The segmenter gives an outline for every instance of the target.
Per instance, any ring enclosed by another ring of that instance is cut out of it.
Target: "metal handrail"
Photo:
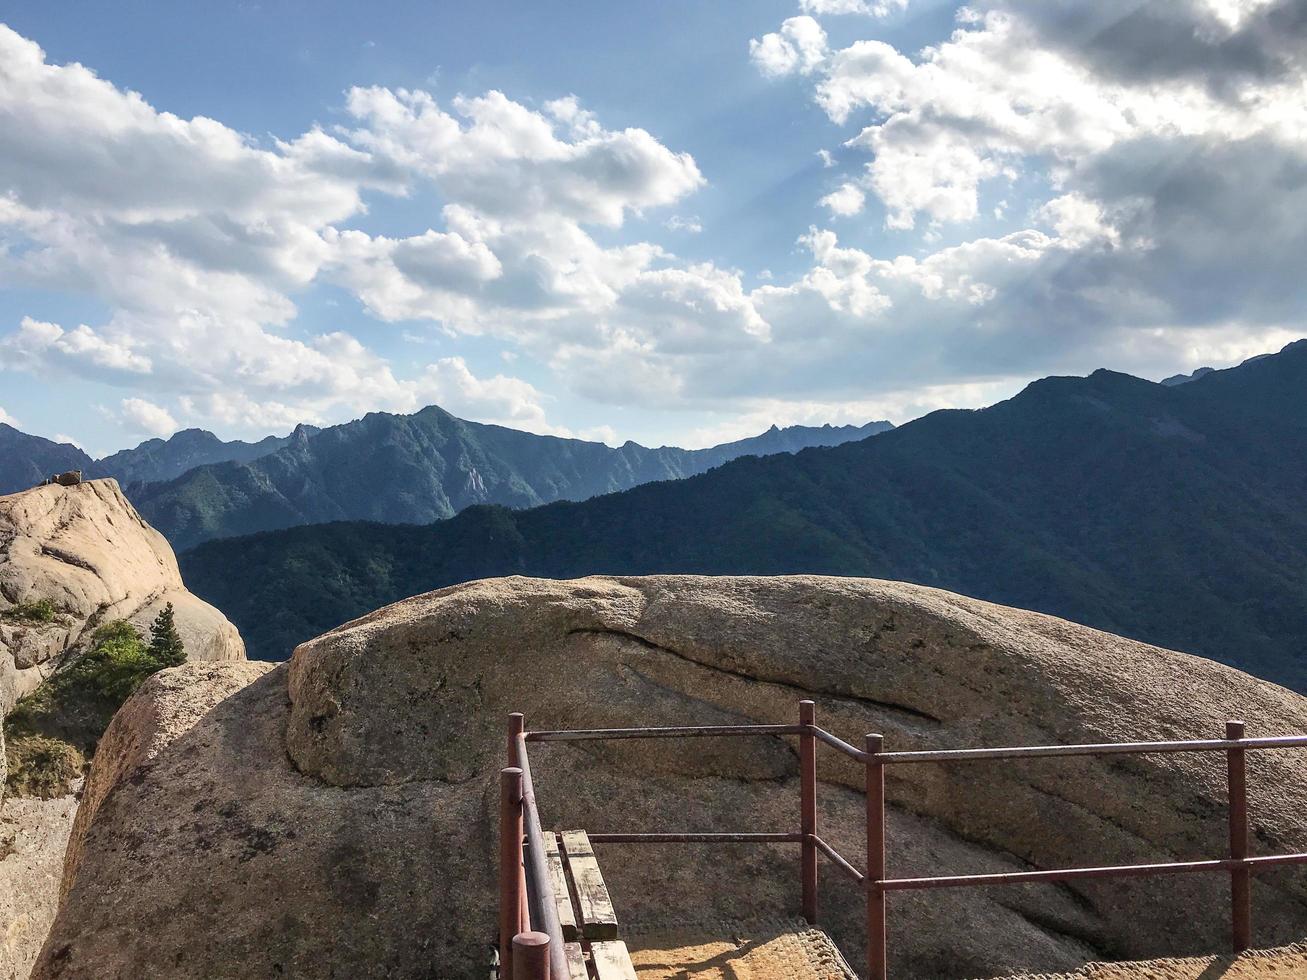
[[[1237,953],[1251,947],[1250,874],[1266,868],[1307,863],[1307,852],[1251,857],[1249,853],[1245,752],[1307,747],[1307,736],[1245,738],[1243,721],[1227,721],[1226,738],[1140,742],[885,752],[883,735],[869,733],[861,750],[816,726],[814,702],[802,700],[798,725],[770,724],[539,731],[525,732],[521,714],[510,715],[510,761],[523,770],[522,808],[530,851],[530,889],[537,897],[527,924],[539,922],[549,937],[549,956],[555,978],[568,976],[552,887],[544,862],[543,842],[526,749],[527,742],[546,742],[686,737],[800,736],[801,801],[799,833],[590,833],[593,843],[800,843],[803,915],[814,926],[817,920],[817,853],[824,856],[863,887],[867,896],[868,976],[874,980],[887,980],[886,898],[889,892],[1039,882],[1054,882],[1113,877],[1134,877],[1216,871],[1231,874],[1232,943]],[[891,878],[886,875],[884,770],[887,765],[1178,752],[1224,752],[1227,757],[1227,783],[1229,794],[1229,857],[1219,859],[916,878]],[[817,834],[815,745],[821,742],[866,765],[867,871],[860,871]]]

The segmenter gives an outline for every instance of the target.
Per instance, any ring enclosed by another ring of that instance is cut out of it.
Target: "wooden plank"
[[[618,938],[618,924],[607,888],[603,880],[587,834],[583,831],[563,831],[560,835],[562,847],[574,887],[583,938],[594,940],[614,940]]]
[[[564,945],[570,980],[589,980],[589,976],[585,962],[581,945],[577,942],[569,942]]]
[[[557,834],[549,832],[544,834],[546,863],[554,894],[558,916],[564,940],[569,943],[581,937],[568,886]]]
[[[623,941],[597,941],[591,944],[591,954],[596,970],[598,980],[638,980],[628,949]]]

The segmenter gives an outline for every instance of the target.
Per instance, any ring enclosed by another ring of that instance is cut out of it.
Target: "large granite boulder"
[[[881,731],[893,749],[1219,736],[1227,716],[1244,716],[1253,735],[1307,732],[1307,699],[1233,669],[1046,617],[901,583],[815,577],[715,578],[671,576],[554,581],[514,578],[471,583],[400,602],[300,646],[289,665],[196,664],[158,674],[122,710],[102,742],[66,861],[63,902],[33,977],[469,977],[483,975],[494,933],[495,773],[504,763],[504,717],[520,709],[534,728],[794,721],[799,698],[815,698],[823,725],[850,741]],[[889,773],[889,865],[894,875],[982,872],[1220,855],[1225,842],[1224,769],[1220,756],[1169,755],[893,768]],[[892,970],[898,977],[959,977],[1073,969],[1084,961],[1216,951],[1227,937],[1228,882],[1222,876],[1196,876],[907,894],[891,899]],[[598,831],[796,829],[798,813],[797,757],[790,741],[774,739],[538,744],[531,754],[545,824]],[[797,855],[791,846],[607,846],[599,854],[620,918],[642,925],[794,915],[798,901]],[[1300,849],[1307,823],[1307,766],[1296,752],[1255,753],[1250,760],[1255,850]],[[822,835],[860,864],[864,806],[860,768],[826,751],[820,755]],[[1307,931],[1307,888],[1299,875],[1272,874],[1256,881],[1257,941],[1271,946]],[[823,870],[823,922],[854,964],[862,960],[862,897],[829,864]]]
[[[97,480],[70,486],[50,485],[0,497],[0,719],[7,715],[19,697],[31,692],[71,654],[85,648],[98,625],[124,618],[144,632],[167,602],[173,604],[176,624],[191,661],[243,660],[245,653],[238,631],[221,613],[186,590],[168,541],[143,521],[113,480]],[[55,800],[3,799],[6,768],[4,737],[0,729],[0,980],[26,977],[53,918],[59,893],[64,849],[78,804],[72,795]],[[54,608],[53,619],[32,618],[29,610],[44,600]]]
[[[217,610],[185,589],[173,551],[164,537],[144,521],[111,478],[70,486],[50,485],[0,497],[0,649],[12,675],[11,688],[22,694],[34,688],[65,652],[84,642],[95,627],[111,619],[128,619],[144,631],[167,602],[173,603],[177,626],[192,660],[244,659],[244,646],[235,627]],[[58,614],[51,623],[37,623],[5,616],[7,610],[44,599],[51,602]]]

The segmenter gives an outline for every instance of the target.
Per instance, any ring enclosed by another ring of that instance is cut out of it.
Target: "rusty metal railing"
[[[1247,739],[1243,721],[1227,721],[1224,739],[887,752],[881,734],[867,734],[861,750],[817,726],[814,701],[799,702],[799,723],[527,732],[522,714],[509,715],[509,760],[512,766],[501,772],[500,922],[502,977],[518,980],[560,980],[569,976],[550,878],[545,867],[543,841],[527,755],[527,742],[710,737],[793,736],[799,737],[800,795],[799,832],[681,833],[590,833],[593,843],[799,843],[802,915],[812,926],[818,922],[818,854],[861,885],[866,893],[867,971],[868,980],[887,980],[887,901],[889,893],[898,891],[1209,872],[1228,872],[1231,883],[1231,939],[1235,953],[1249,949],[1252,942],[1251,875],[1266,868],[1307,863],[1307,852],[1251,857],[1249,847],[1246,765],[1247,751],[1307,748],[1307,735]],[[1229,856],[1223,858],[1134,865],[1067,868],[1021,872],[905,878],[887,877],[885,841],[886,814],[885,767],[894,765],[1178,752],[1225,752],[1227,762]],[[861,872],[818,834],[816,747],[820,742],[865,765],[867,870]],[[523,836],[528,844],[527,860],[523,862]]]

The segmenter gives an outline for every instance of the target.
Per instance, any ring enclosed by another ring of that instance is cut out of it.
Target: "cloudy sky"
[[[1111,367],[1154,378],[1206,364],[1226,365],[1307,334],[1307,0],[800,0],[411,3],[46,4],[7,4],[0,32],[0,419],[102,453],[189,425],[245,437],[435,403],[467,418],[586,438],[700,445],[781,424],[907,419],[936,407],[986,405],[1042,375]]]

